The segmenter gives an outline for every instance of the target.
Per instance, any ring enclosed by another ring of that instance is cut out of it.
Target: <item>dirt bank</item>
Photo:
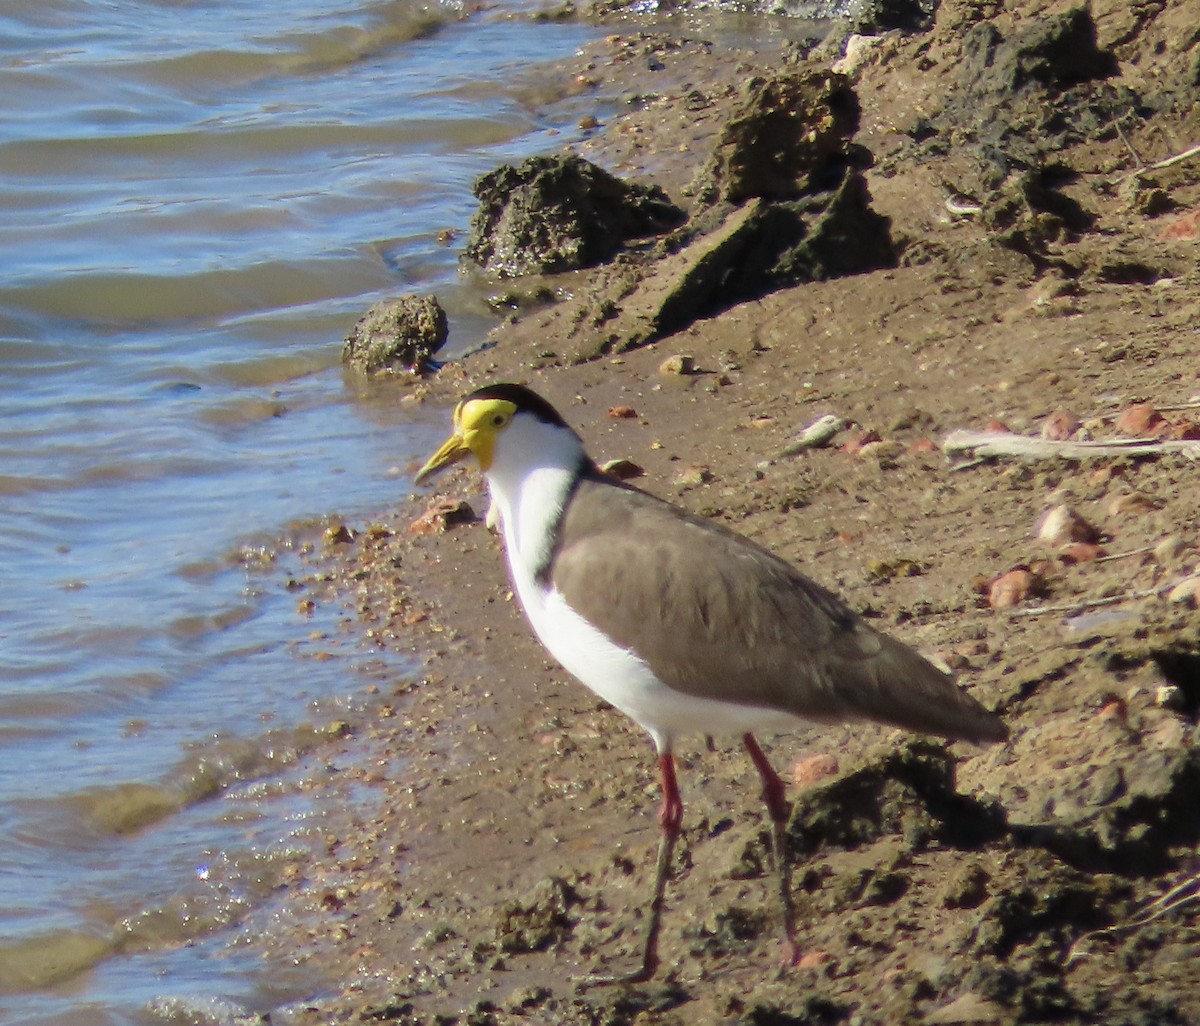
[[[896,266],[774,290],[630,350],[610,322],[633,318],[679,247],[644,246],[603,267],[546,279],[559,302],[526,310],[495,332],[496,346],[401,396],[448,409],[462,390],[493,379],[523,379],[556,403],[600,459],[628,458],[644,470],[643,487],[727,523],[796,562],[907,642],[945,658],[976,697],[1005,715],[1013,741],[985,751],[955,745],[956,783],[938,749],[876,727],[824,728],[777,738],[769,752],[796,784],[791,840],[806,961],[783,971],[753,770],[734,745],[680,751],[686,827],[665,923],[660,978],[636,989],[577,991],[571,978],[633,961],[657,835],[650,745],[641,732],[552,665],[528,632],[507,588],[497,541],[479,521],[414,533],[429,496],[331,537],[313,553],[306,600],[350,604],[375,643],[426,657],[424,679],[402,684],[376,723],[346,744],[380,811],[349,820],[292,888],[264,949],[342,981],[341,988],[272,1014],[275,1022],[517,1023],[1152,1023],[1200,1021],[1198,905],[1167,908],[1200,869],[1200,620],[1184,584],[1200,570],[1200,464],[1181,455],[950,459],[943,448],[949,432],[1000,422],[1013,432],[1054,440],[1195,439],[1200,418],[1200,158],[1134,173],[1200,144],[1200,3],[1093,3],[1090,19],[1065,2],[943,2],[930,32],[853,40],[841,62],[862,107],[857,134],[872,211],[889,219]],[[579,88],[593,79],[639,99],[577,151],[618,174],[647,180],[695,213],[695,178],[745,98],[749,74],[826,67],[834,54],[734,53],[623,28],[561,73]],[[827,446],[782,456],[799,431],[826,413],[858,425]],[[439,483],[442,494],[484,513],[480,480],[463,468]],[[1065,504],[1087,524],[1047,539],[1035,536],[1045,511]]]

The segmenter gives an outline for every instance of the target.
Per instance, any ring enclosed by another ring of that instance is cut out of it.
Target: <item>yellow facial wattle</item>
[[[429,459],[413,479],[419,484],[444,468],[460,461],[470,455],[474,455],[481,470],[485,472],[492,466],[496,437],[509,423],[517,408],[513,402],[500,399],[476,399],[460,402],[453,413],[454,433]]]

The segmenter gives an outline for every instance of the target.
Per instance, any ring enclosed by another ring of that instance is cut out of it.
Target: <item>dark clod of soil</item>
[[[434,296],[411,294],[374,304],[357,323],[344,343],[342,362],[368,373],[387,371],[405,371],[416,374],[423,373],[434,355],[441,349],[448,337],[448,324],[446,314]]]
[[[493,274],[511,277],[527,274],[559,272],[596,265],[610,258],[627,241],[667,230],[680,224],[685,217],[660,188],[625,182],[583,158],[567,155],[530,158],[517,166],[504,165],[478,179],[474,191],[481,204],[472,220],[465,254]]]
[[[742,108],[726,123],[712,155],[691,187],[701,203],[742,203],[749,199],[787,200],[834,187],[858,153],[848,143],[858,129],[860,110],[857,98],[846,76],[824,71],[805,71],[768,78],[753,78],[745,85]]]
[[[869,758],[861,767],[838,776],[798,797],[788,828],[788,845],[794,858],[807,858],[828,848],[852,848],[871,843],[888,834],[900,834],[906,846],[919,851],[934,841],[971,848],[1005,833],[1004,812],[997,804],[984,802],[960,794],[955,790],[953,761],[943,747],[915,739],[898,748],[885,750]]]

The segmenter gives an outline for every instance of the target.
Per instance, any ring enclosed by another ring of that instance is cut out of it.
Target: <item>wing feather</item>
[[[1004,725],[911,648],[873,629],[842,600],[766,550],[715,523],[691,515],[637,489],[591,474],[582,479],[560,522],[560,538],[549,569],[551,582],[578,613],[622,646],[636,651],[667,686],[690,695],[775,709],[819,722],[866,718],[940,736],[982,741],[1006,737]]]

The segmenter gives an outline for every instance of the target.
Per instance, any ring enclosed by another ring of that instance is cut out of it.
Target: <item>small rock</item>
[[[410,523],[407,529],[408,533],[416,535],[424,535],[443,534],[451,527],[462,524],[474,522],[477,518],[471,506],[463,500],[437,500],[419,517]]]
[[[1139,403],[1128,407],[1116,420],[1114,427],[1121,436],[1157,436],[1162,434],[1169,426],[1163,416],[1149,403]]]
[[[695,373],[695,361],[693,356],[687,355],[672,355],[659,364],[658,373],[665,376],[683,376]]]
[[[970,660],[965,654],[957,651],[942,653],[936,653],[936,662],[940,665],[944,666],[949,672],[957,672],[969,669],[971,665]]]
[[[480,203],[471,221],[464,254],[490,272],[505,278],[534,273],[555,273],[594,265],[610,259],[625,242],[673,228],[685,217],[660,188],[625,182],[578,155],[534,156],[517,165],[503,165],[477,179],[473,190]]]
[[[495,943],[500,950],[507,953],[524,953],[542,950],[563,937],[573,925],[569,910],[581,900],[572,887],[562,878],[552,877],[539,884],[524,899],[511,902],[498,913],[495,929]]]
[[[833,956],[828,952],[821,950],[812,950],[804,953],[795,963],[796,968],[814,970],[818,970],[833,961]]]
[[[881,437],[875,430],[856,426],[850,430],[848,437],[841,447],[841,451],[853,454],[859,453],[870,444],[882,441]]]
[[[1073,413],[1060,409],[1050,414],[1042,424],[1041,429],[1041,438],[1056,441],[1065,441],[1072,437],[1081,425],[1079,418]]]
[[[867,568],[868,575],[875,581],[884,581],[904,577],[920,576],[923,572],[922,566],[916,561],[902,557],[897,557],[890,559],[877,559],[870,562]]]
[[[1099,540],[1100,532],[1080,514],[1066,504],[1061,504],[1051,508],[1042,515],[1034,535],[1040,540],[1053,545],[1063,545],[1077,542],[1096,544]]]
[[[1167,432],[1168,436],[1174,440],[1187,441],[1200,440],[1200,422],[1188,420],[1181,420],[1169,425]]]
[[[618,458],[602,464],[600,469],[606,474],[619,480],[629,480],[644,475],[644,469],[636,463],[626,458]]]
[[[941,905],[946,908],[962,908],[969,909],[978,907],[988,897],[988,885],[991,879],[990,874],[980,865],[972,864],[961,867],[948,879],[940,897]]]
[[[1068,565],[1074,565],[1091,562],[1105,554],[1105,550],[1097,544],[1085,542],[1071,542],[1060,547],[1058,554],[1059,560]]]
[[[1200,606],[1200,575],[1194,575],[1182,581],[1171,589],[1167,596],[1167,600],[1172,603],[1187,604],[1195,608]]]
[[[1200,208],[1186,212],[1158,232],[1157,237],[1162,240],[1180,240],[1189,241],[1200,239]]]
[[[1153,555],[1156,562],[1162,566],[1168,566],[1179,560],[1187,550],[1187,546],[1179,536],[1171,535],[1160,541],[1153,549]]]
[[[675,477],[675,484],[686,486],[695,486],[705,484],[713,479],[712,471],[708,467],[702,466],[690,466],[682,469]]]
[[[345,341],[342,358],[343,362],[368,373],[387,371],[406,371],[413,374],[422,374],[448,338],[448,318],[435,297],[410,294],[374,304],[358,322]]]
[[[996,609],[1011,608],[1018,605],[1033,592],[1038,580],[1029,569],[1019,568],[1010,571],[995,579],[991,584],[988,595],[988,601],[991,608]]]
[[[353,542],[355,536],[353,531],[346,524],[336,524],[328,527],[323,534],[323,542],[328,545],[335,544],[348,544]]]
[[[821,753],[798,761],[794,764],[792,774],[792,782],[795,789],[801,791],[808,789],[826,778],[835,774],[838,770],[838,763],[835,757],[826,753]]]
[[[859,455],[864,458],[873,459],[882,469],[893,469],[898,465],[897,460],[905,451],[905,446],[900,442],[893,440],[878,440],[863,444],[859,450]]]
[[[1163,708],[1174,710],[1179,710],[1185,707],[1185,697],[1183,689],[1173,684],[1166,684],[1158,687],[1155,692],[1154,700],[1156,705]]]
[[[1005,1007],[979,994],[968,992],[960,996],[949,1003],[928,1013],[923,1020],[927,1026],[965,1026],[965,1024],[975,1024],[979,1026],[1006,1021],[1012,1017]]]
[[[1158,504],[1148,496],[1135,492],[1126,492],[1115,496],[1106,505],[1106,514],[1112,518],[1139,517],[1158,508]]]

